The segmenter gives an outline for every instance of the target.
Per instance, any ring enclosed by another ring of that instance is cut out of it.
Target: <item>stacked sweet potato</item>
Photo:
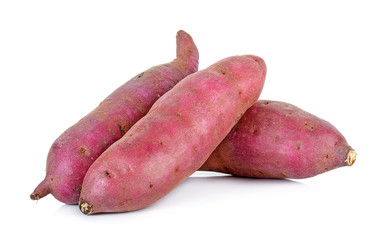
[[[356,154],[339,131],[329,123],[290,104],[276,101],[257,101],[263,88],[266,74],[266,65],[262,58],[250,55],[228,57],[198,72],[199,53],[192,39],[185,31],[178,31],[177,36],[177,58],[169,63],[153,67],[137,75],[112,93],[95,109],[63,133],[53,144],[48,154],[46,176],[30,196],[35,201],[50,193],[59,200],[68,204],[79,204],[80,210],[85,214],[132,211],[146,207],[164,196],[197,170],[216,171],[241,176],[263,178],[307,178],[343,166],[350,166],[355,162]]]

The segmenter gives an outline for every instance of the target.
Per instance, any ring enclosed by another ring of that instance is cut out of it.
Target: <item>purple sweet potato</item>
[[[111,145],[118,140],[140,119],[147,113],[155,101],[172,88],[181,80],[188,75],[197,71],[199,55],[196,47],[191,37],[184,31],[177,32],[177,58],[173,61],[169,63],[153,67],[137,75],[117,89],[110,95],[95,109],[70,128],[65,131],[53,144],[48,154],[45,179],[41,182],[30,196],[34,200],[40,199],[50,193],[56,198],[61,201],[68,204],[77,204],[79,199],[83,179],[88,169],[95,160]]]
[[[265,178],[304,178],[311,177],[342,166],[351,166],[356,158],[356,154],[339,131],[331,124],[297,107],[287,103],[263,100],[257,102],[246,112],[238,123],[221,143],[200,169],[200,170],[221,172],[239,176]]]
[[[255,56],[247,55],[226,58],[212,65],[206,69],[188,76],[167,93],[154,104],[146,116],[139,121],[127,132],[125,136],[108,148],[93,164],[85,176],[81,193],[79,208],[85,214],[90,214],[102,212],[122,212],[131,211],[143,208],[155,202],[167,194],[191,174],[198,170],[248,108],[253,105],[259,96],[263,87],[266,73],[266,66],[263,60]]]

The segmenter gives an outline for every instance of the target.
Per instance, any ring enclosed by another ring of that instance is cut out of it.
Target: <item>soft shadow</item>
[[[143,209],[129,212],[129,216],[138,214],[142,216],[149,212],[171,207],[181,207],[185,205],[193,205],[198,206],[201,201],[206,202],[213,201],[218,199],[223,201],[234,196],[238,198],[256,198],[256,196],[289,194],[299,192],[306,192],[311,191],[309,187],[302,183],[297,181],[286,179],[265,179],[241,177],[237,177],[226,174],[219,174],[207,172],[200,172],[188,178],[167,195],[155,203]],[[103,215],[114,215],[122,213],[100,213],[92,215],[84,215],[79,209],[78,205],[62,205],[55,213],[55,215],[65,215],[69,216],[88,217]]]
[[[239,177],[223,174],[212,176],[204,176],[200,174],[197,176],[193,176],[188,178],[165,197],[161,199],[150,207],[168,207],[186,203],[188,204],[193,201],[197,202],[201,201],[208,202],[214,199],[222,201],[222,199],[227,199],[256,198],[259,196],[278,196],[283,195],[310,192],[310,187],[300,182],[287,179],[265,179],[255,178]]]

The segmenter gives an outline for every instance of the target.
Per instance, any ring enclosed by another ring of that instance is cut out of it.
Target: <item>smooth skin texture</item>
[[[200,168],[210,155],[248,108],[252,106],[258,98],[263,88],[266,72],[266,65],[261,58],[249,55],[226,58],[212,65],[206,69],[188,76],[156,102],[146,116],[139,121],[127,132],[125,136],[115,143],[100,156],[91,167],[84,178],[79,207],[84,214],[91,214],[103,212],[122,212],[131,211],[143,208],[155,202],[163,197],[189,176]]]
[[[52,145],[47,158],[46,175],[45,179],[41,182],[30,196],[32,200],[37,200],[51,193],[54,197],[62,202],[69,204],[78,204],[83,179],[86,173],[93,162],[111,145],[118,140],[140,119],[148,112],[151,107],[161,96],[172,88],[182,79],[198,70],[199,53],[190,35],[181,30],[177,34],[177,58],[173,61],[169,63],[153,67],[137,75],[117,89],[104,100],[100,104],[99,106],[74,125],[65,131]]]
[[[221,172],[238,176],[264,178],[293,178],[298,179],[312,177],[339,167],[352,165],[356,158],[356,153],[349,145],[341,133],[330,123],[311,114],[293,105],[282,102],[262,100],[255,103],[245,114],[199,170]]]

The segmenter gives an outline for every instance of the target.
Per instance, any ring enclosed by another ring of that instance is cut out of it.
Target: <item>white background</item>
[[[359,239],[382,239],[382,174],[383,160],[381,154],[382,147],[383,15],[383,7],[377,1],[264,1],[161,1],[0,1],[0,65],[1,143],[1,218],[6,221],[1,227],[2,235],[32,239],[188,239],[344,239],[353,237]],[[200,70],[230,55],[253,54],[263,57],[268,65],[268,73],[261,99],[287,101],[329,121],[341,131],[359,155],[354,166],[341,168],[309,179],[299,180],[268,180],[236,178],[221,174],[198,173],[189,178],[171,193],[148,208],[130,213],[85,216],[74,206],[65,205],[55,200],[51,195],[36,202],[30,200],[28,196],[45,175],[46,155],[51,144],[63,131],[89,112],[111,92],[133,76],[152,66],[171,61],[175,56],[175,34],[181,28],[193,36],[200,53]]]

